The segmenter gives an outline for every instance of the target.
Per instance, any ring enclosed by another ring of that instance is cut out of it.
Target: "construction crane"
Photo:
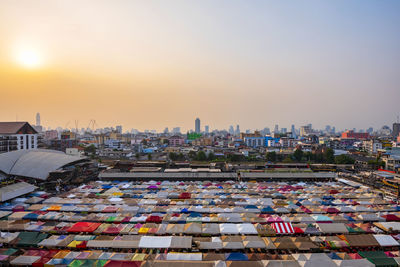
[[[78,133],[78,127],[79,121],[77,120],[75,120],[75,132]]]
[[[91,119],[87,127],[87,128],[92,129],[93,133],[95,129],[95,125],[97,125],[96,122],[96,120],[92,119]]]

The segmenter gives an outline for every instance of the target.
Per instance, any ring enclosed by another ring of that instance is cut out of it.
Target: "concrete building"
[[[393,127],[392,132],[393,138],[395,139],[399,136],[400,130],[400,123],[393,123]]]
[[[343,132],[341,138],[346,139],[367,139],[371,136],[369,134],[365,132],[361,133],[362,132],[356,132],[353,130],[350,130]]]
[[[185,140],[182,136],[174,135],[175,136],[171,136],[168,140],[169,140],[169,146],[175,147],[184,145],[185,144]]]
[[[120,140],[113,139],[109,139],[107,140],[106,140],[104,145],[105,145],[106,148],[115,149],[123,149],[124,145],[122,141]]]
[[[213,143],[213,139],[211,138],[202,137],[192,141],[192,145],[195,146],[211,146]]]
[[[38,137],[38,132],[27,122],[0,122],[0,153],[5,152],[16,150],[24,150],[37,149]]]
[[[122,127],[123,126],[120,125],[116,126],[116,132],[122,134]]]
[[[294,147],[296,144],[296,140],[292,138],[286,137],[281,137],[279,141],[280,146],[284,148]]]
[[[236,125],[235,135],[238,136],[240,135],[240,129],[239,125]]]
[[[45,132],[44,135],[44,139],[47,140],[57,139],[58,137],[58,132],[55,130],[49,130]]]
[[[195,123],[195,132],[197,133],[201,133],[201,129],[200,120],[199,118],[196,118]]]
[[[174,127],[172,130],[172,134],[180,134],[181,132],[180,127]]]
[[[80,147],[76,147],[74,148],[66,148],[66,152],[65,150],[66,155],[78,157],[84,157],[84,149]]]
[[[300,136],[307,136],[307,135],[312,133],[312,129],[310,123],[309,125],[303,126],[300,127]]]
[[[376,140],[366,140],[368,141],[363,141],[363,148],[370,154],[376,154],[379,149],[382,149],[382,143]]]
[[[205,134],[209,134],[209,127],[207,124],[205,127]]]
[[[265,143],[265,138],[262,136],[245,136],[243,139],[244,142],[246,146],[254,148],[263,147],[264,147]]]
[[[41,126],[41,124],[40,113],[37,113],[36,116],[36,126]]]
[[[386,169],[389,170],[394,171],[398,171],[400,167],[400,156],[398,155],[391,155],[387,158],[382,159],[385,161],[386,165]]]

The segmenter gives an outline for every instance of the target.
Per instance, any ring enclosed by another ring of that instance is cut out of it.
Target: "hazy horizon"
[[[180,127],[183,132],[194,127],[195,117],[201,118],[202,126],[209,125],[211,129],[226,129],[231,125],[239,124],[242,130],[279,126],[289,128],[294,123],[297,128],[311,122],[316,129],[331,125],[339,129],[391,126],[400,112],[400,30],[400,1],[310,1],[296,2],[272,1],[161,1],[56,1],[2,0],[0,4],[0,75],[2,102],[0,106],[0,121],[28,121],[33,123],[37,112],[41,113],[43,126],[64,127],[69,120],[69,127],[74,127],[74,121],[79,119],[79,128],[86,128],[92,118],[101,127],[123,125],[124,129],[155,129],[161,131],[166,127]]]

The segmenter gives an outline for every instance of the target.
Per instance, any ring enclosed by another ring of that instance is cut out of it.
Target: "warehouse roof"
[[[49,173],[67,165],[84,160],[79,157],[70,156],[58,151],[38,149],[36,150],[21,150],[0,154],[0,171],[1,171],[9,175],[14,175],[28,177],[43,180],[47,179]]]
[[[24,182],[21,182],[13,184],[0,188],[0,200],[1,202],[27,194],[33,192],[37,187],[28,183]]]

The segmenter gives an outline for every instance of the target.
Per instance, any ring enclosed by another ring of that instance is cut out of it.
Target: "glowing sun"
[[[17,57],[16,58],[18,63],[22,66],[26,68],[34,69],[35,68],[39,68],[42,64],[42,60],[38,52],[33,50],[22,50],[17,53]]]

